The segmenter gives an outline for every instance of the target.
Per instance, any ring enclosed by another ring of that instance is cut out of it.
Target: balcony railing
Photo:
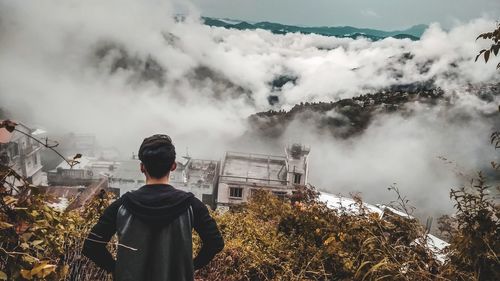
[[[274,180],[270,179],[254,178],[250,177],[234,176],[223,175],[219,177],[219,181],[223,182],[223,181],[227,180],[228,181],[240,182],[251,183],[258,183],[272,185],[282,185],[286,186],[289,182],[285,180]]]

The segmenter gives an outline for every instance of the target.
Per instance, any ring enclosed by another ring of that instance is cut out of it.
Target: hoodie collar
[[[123,195],[125,208],[135,216],[144,222],[159,225],[168,225],[188,209],[191,203],[191,198],[195,197],[193,194],[176,189],[172,185],[158,184],[153,184],[151,185],[146,185],[133,192],[128,192]]]

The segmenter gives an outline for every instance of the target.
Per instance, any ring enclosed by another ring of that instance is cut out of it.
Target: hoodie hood
[[[162,184],[144,185],[137,190],[123,194],[123,205],[130,213],[145,223],[157,226],[166,226],[176,219],[188,209],[191,204],[191,199],[194,198],[194,194],[176,189],[170,185]]]

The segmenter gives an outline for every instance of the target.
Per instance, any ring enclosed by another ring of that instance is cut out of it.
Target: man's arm
[[[94,262],[98,267],[102,268],[108,272],[114,272],[115,262],[111,254],[106,247],[107,244],[116,231],[116,218],[118,209],[122,203],[121,197],[109,206],[108,206],[96,224],[92,229],[84,243],[82,253],[84,255]]]
[[[195,270],[202,268],[210,262],[216,254],[220,252],[224,247],[224,241],[215,221],[210,215],[206,206],[198,199],[194,198],[192,203],[194,218],[194,229],[199,235],[202,241],[202,246],[198,254],[193,261]]]

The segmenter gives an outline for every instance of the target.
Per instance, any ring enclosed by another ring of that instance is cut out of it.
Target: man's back
[[[191,235],[192,225],[192,213],[190,208],[170,224],[157,228],[137,219],[123,206],[118,210],[117,227],[117,232],[119,243],[127,246],[119,247],[117,253],[117,261],[115,271],[115,280],[132,281],[144,279],[149,281],[164,280],[193,280],[192,243]]]
[[[163,184],[144,185],[134,192],[127,193],[110,205],[91,232],[82,252],[98,265],[115,274],[115,280],[153,281],[174,280],[193,280],[193,271],[207,264],[223,247],[223,240],[215,222],[210,216],[205,205],[195,198],[193,194],[178,190],[169,185]],[[107,242],[116,231],[119,244],[116,264],[103,244],[92,240]],[[203,244],[202,248],[193,262],[192,255],[192,232],[193,228],[199,233]]]

